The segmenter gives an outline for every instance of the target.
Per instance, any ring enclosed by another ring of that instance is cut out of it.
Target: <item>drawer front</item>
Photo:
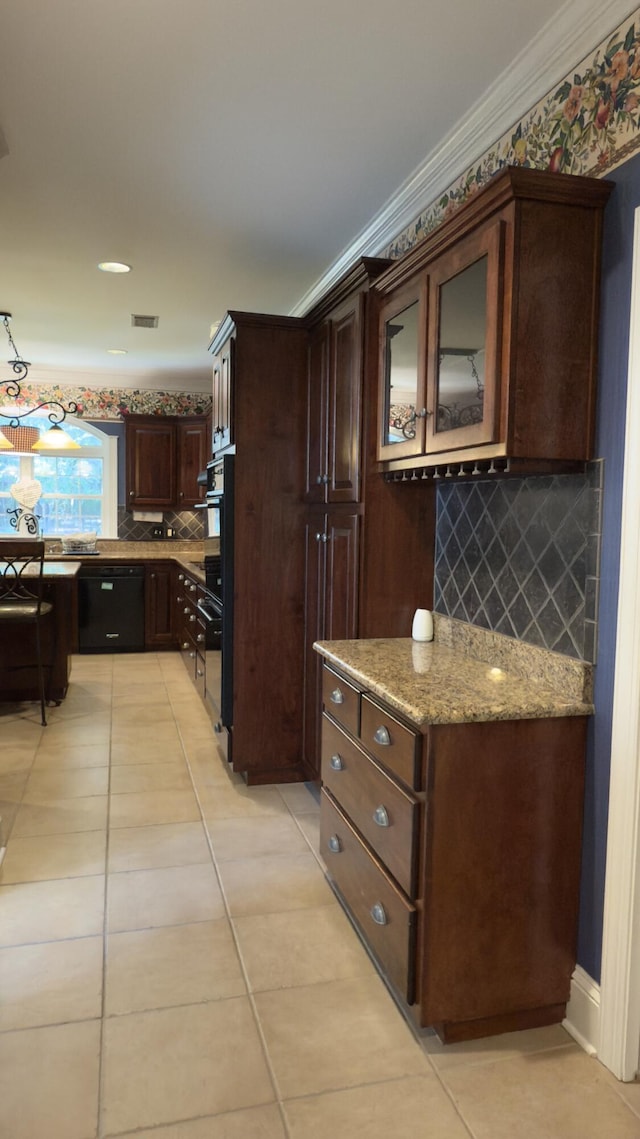
[[[360,691],[342,677],[334,672],[325,665],[323,669],[322,686],[323,707],[342,725],[354,735],[358,736],[360,717]]]
[[[419,811],[419,804],[379,767],[325,715],[322,727],[322,781],[405,892],[412,897],[416,894],[417,835]]]
[[[329,874],[385,974],[409,1005],[414,1002],[414,956],[416,911],[377,862],[369,853],[355,831],[324,789],[321,796],[321,851]]]
[[[385,767],[414,789],[421,789],[420,777],[421,736],[398,721],[385,709],[379,706],[368,697],[363,695],[361,701],[361,714],[360,739],[364,748],[368,751]]]

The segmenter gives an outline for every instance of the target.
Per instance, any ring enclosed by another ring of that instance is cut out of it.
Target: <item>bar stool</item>
[[[42,725],[47,726],[45,711],[45,684],[41,642],[41,620],[53,611],[53,605],[42,598],[43,586],[44,542],[26,538],[22,539],[0,539],[0,621],[16,625],[29,624],[34,626]]]

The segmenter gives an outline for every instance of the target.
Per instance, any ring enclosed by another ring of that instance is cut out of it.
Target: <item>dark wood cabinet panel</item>
[[[213,450],[216,455],[235,444],[235,418],[234,420],[236,371],[235,364],[235,337],[228,339],[214,358],[213,371],[213,420],[212,424]]]
[[[145,646],[150,647],[172,647],[174,640],[174,597],[173,564],[169,562],[164,563],[159,561],[145,564]]]
[[[282,782],[303,779],[302,754],[304,647],[304,593],[305,561],[302,492],[304,486],[307,346],[308,331],[302,319],[231,312],[224,320],[211,347],[215,362],[228,358],[232,367],[231,413],[234,459],[233,707],[229,754],[235,771],[242,773],[248,783]]]
[[[125,420],[127,507],[170,508],[176,502],[176,474],[177,470],[176,437],[176,426],[174,420],[167,417],[143,416],[127,416]]]
[[[358,582],[359,564],[359,537],[362,508],[344,509],[337,507],[333,511],[319,512],[307,520],[305,531],[306,543],[305,621],[304,736],[303,743],[305,764],[311,777],[317,779],[320,773],[320,738],[319,701],[321,677],[321,663],[312,646],[315,640],[354,638],[357,634]]]
[[[195,503],[204,499],[206,488],[197,484],[197,475],[203,471],[211,456],[211,433],[210,420],[206,417],[188,417],[177,421],[177,486],[176,503],[178,507],[189,508]]]
[[[329,365],[331,330],[329,322],[325,322],[310,332],[308,353],[307,392],[306,457],[304,499],[308,503],[322,504],[326,501],[329,463],[328,454],[328,436],[327,427],[328,405]]]

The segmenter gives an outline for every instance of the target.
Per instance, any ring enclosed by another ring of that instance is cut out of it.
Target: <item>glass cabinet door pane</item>
[[[484,412],[485,358],[487,319],[487,275],[488,257],[485,255],[441,286],[439,294],[440,320],[436,384],[437,417],[435,429],[439,434],[482,423]]]
[[[418,388],[419,336],[418,322],[419,304],[417,300],[385,323],[385,390],[386,398],[383,446],[405,443],[416,436],[416,409]]]

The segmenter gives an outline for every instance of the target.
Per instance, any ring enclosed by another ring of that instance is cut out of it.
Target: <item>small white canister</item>
[[[412,637],[414,641],[427,642],[432,641],[434,633],[432,612],[425,609],[418,608],[415,612],[412,625]]]

